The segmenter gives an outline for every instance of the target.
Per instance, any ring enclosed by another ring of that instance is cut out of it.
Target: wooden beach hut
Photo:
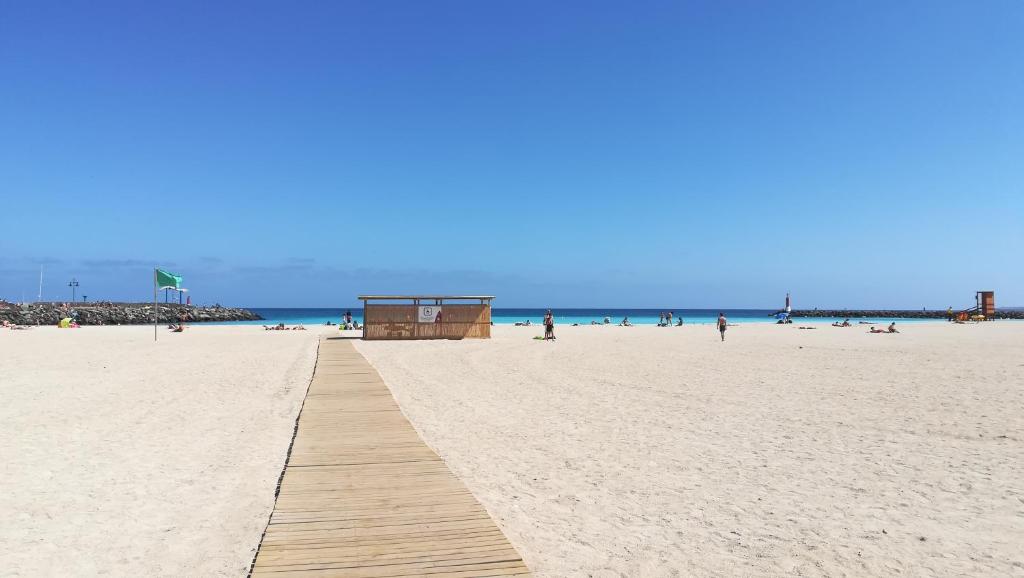
[[[467,338],[489,338],[491,325],[491,301],[495,296],[391,295],[362,295],[358,297],[364,305],[363,339],[370,340],[462,339]]]

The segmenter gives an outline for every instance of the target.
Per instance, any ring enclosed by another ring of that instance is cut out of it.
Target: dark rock
[[[16,305],[0,300],[0,320],[20,325],[56,325],[62,317],[73,317],[80,325],[113,325],[152,324],[154,315],[153,303],[113,303],[105,302],[68,304],[58,303],[37,303]],[[188,322],[201,322],[259,320],[264,319],[257,314],[243,308],[203,307],[165,303],[160,303],[158,323],[169,323],[181,320]]]

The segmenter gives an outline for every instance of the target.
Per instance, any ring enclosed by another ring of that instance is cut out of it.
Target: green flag
[[[181,288],[182,277],[162,270],[156,269],[156,281],[158,289],[173,289],[177,290]]]

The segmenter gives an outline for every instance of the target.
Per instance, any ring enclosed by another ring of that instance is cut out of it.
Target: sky
[[[195,302],[258,307],[345,307],[361,293],[494,293],[496,307],[777,308],[788,290],[798,307],[946,308],[972,305],[977,290],[995,290],[997,305],[1024,307],[1024,4],[1017,0],[872,2],[504,1],[137,2],[0,0],[0,298],[35,301],[43,268],[43,300],[70,300],[70,279],[88,299],[145,300],[152,297],[152,268],[158,266],[182,275]]]

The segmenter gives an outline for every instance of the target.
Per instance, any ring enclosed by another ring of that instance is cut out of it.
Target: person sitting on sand
[[[675,326],[680,327],[678,326],[683,326],[683,318],[679,317]]]
[[[896,329],[896,325],[895,321],[893,322],[892,322],[888,328],[887,332],[890,333],[898,333],[900,332]]]
[[[603,322],[605,324],[611,324],[611,319],[609,316],[605,316]]]
[[[625,327],[632,326],[632,323],[629,321],[628,316],[625,316],[622,321],[619,325]]]

